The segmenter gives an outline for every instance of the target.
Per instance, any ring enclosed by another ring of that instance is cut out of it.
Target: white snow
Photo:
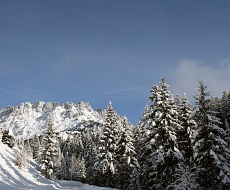
[[[80,127],[83,123],[91,121],[103,123],[103,118],[98,112],[93,110],[90,105],[86,102],[81,102],[77,104],[72,103],[68,102],[61,106],[57,103],[46,102],[38,102],[34,104],[27,102],[19,105],[15,107],[10,106],[6,108],[0,110],[0,127],[4,130],[9,130],[9,134],[20,139],[22,138],[27,139],[32,137],[36,134],[38,136],[45,131],[47,122],[51,118],[55,130],[60,131],[67,130],[77,126]]]
[[[56,189],[75,190],[112,190],[112,188],[100,187],[90,185],[81,183],[77,181],[70,181],[58,180],[50,181],[43,177],[37,169],[38,167],[37,163],[33,160],[30,161],[30,167],[27,171],[23,171],[18,168],[15,164],[15,159],[13,149],[9,148],[8,146],[1,143],[0,144],[0,189],[3,190],[16,190],[14,189],[21,190],[52,190]]]

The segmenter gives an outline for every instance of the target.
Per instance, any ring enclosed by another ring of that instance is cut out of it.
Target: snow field
[[[38,164],[33,160],[30,161],[30,167],[27,171],[23,171],[18,168],[15,164],[14,150],[5,145],[1,143],[0,144],[0,190],[52,190],[56,189],[62,190],[60,189],[67,190],[112,190],[112,188],[100,187],[90,185],[81,183],[76,181],[68,181],[60,180],[50,181],[43,177],[37,169],[38,168]]]

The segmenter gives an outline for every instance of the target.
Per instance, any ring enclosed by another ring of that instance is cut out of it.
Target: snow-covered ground
[[[27,171],[23,171],[18,168],[15,164],[15,159],[13,150],[6,145],[5,145],[0,142],[0,190],[51,190],[55,189],[76,190],[112,190],[112,188],[99,187],[81,183],[80,182],[72,181],[63,181],[55,180],[54,182],[47,179],[40,175],[40,173],[36,168],[38,167],[37,163],[32,160],[30,162],[30,167]],[[36,179],[39,178],[39,181]]]

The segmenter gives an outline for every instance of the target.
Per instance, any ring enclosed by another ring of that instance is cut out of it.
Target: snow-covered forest
[[[78,181],[96,186],[109,187],[127,190],[148,190],[152,189],[161,190],[198,190],[228,190],[230,185],[230,91],[224,91],[221,97],[212,97],[202,80],[198,82],[198,89],[194,106],[190,105],[188,98],[184,96],[172,95],[163,77],[161,82],[150,89],[149,104],[145,106],[143,113],[137,125],[132,125],[125,116],[121,117],[113,107],[110,101],[106,110],[93,111],[89,104],[79,103],[78,110],[87,110],[88,116],[82,111],[75,112],[65,111],[56,105],[49,109],[31,114],[23,108],[23,111],[17,114],[18,108],[8,107],[0,111],[1,142],[14,149],[15,163],[22,171],[29,168],[29,159],[33,158],[39,165],[39,170],[44,177],[50,180],[59,180]],[[56,115],[58,108],[62,115],[62,119]],[[34,121],[28,119],[28,114],[33,115]],[[65,105],[69,108],[74,106],[70,104]],[[33,107],[26,104],[32,111]]]

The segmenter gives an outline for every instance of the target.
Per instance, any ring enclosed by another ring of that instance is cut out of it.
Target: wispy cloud
[[[196,90],[199,78],[200,79],[204,80],[204,84],[208,86],[208,91],[210,91],[211,96],[221,96],[222,92],[225,90],[229,90],[230,88],[230,58],[222,60],[220,62],[215,65],[206,65],[203,63],[199,61],[186,59],[182,60],[175,68],[173,72],[173,83],[171,86],[174,88],[172,89],[173,93],[179,93],[180,97],[184,93],[186,93],[189,98],[190,98],[197,94],[197,90]]]

